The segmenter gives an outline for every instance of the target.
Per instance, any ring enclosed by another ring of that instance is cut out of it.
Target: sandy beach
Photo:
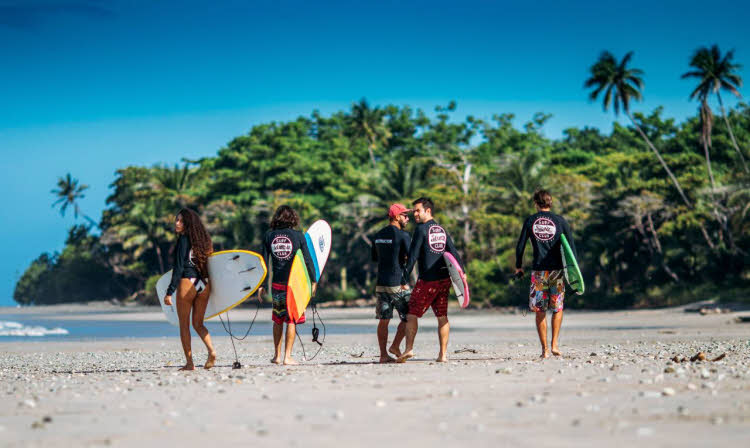
[[[298,344],[294,347],[300,366],[284,367],[268,364],[272,354],[270,333],[255,333],[237,345],[243,369],[231,369],[234,358],[229,338],[215,332],[219,366],[209,371],[177,372],[184,361],[175,328],[174,337],[97,339],[72,341],[36,339],[10,342],[0,340],[0,438],[3,446],[138,446],[219,444],[230,446],[385,446],[398,443],[407,445],[544,446],[672,446],[745,445],[750,437],[750,325],[735,322],[737,313],[704,316],[679,309],[608,312],[567,312],[560,345],[564,356],[541,361],[532,316],[451,310],[450,363],[433,363],[437,350],[435,319],[429,314],[420,321],[415,360],[402,365],[375,365],[377,353],[374,313],[369,309],[325,310],[326,324],[363,327],[358,334],[328,334],[324,349],[314,361],[304,362]],[[159,310],[141,309],[125,313],[103,307],[96,314],[97,319],[118,321],[161,320]],[[65,319],[91,319],[91,307],[76,306],[11,310],[15,313],[59,314],[63,327]],[[193,342],[197,364],[205,359],[205,349],[196,338]],[[309,354],[311,324],[299,330]],[[689,358],[702,351],[708,360],[689,362]],[[268,320],[271,310],[261,310],[259,320]],[[725,353],[723,360],[710,362]]]

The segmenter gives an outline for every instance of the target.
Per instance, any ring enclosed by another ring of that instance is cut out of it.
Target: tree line
[[[750,143],[750,108],[744,101],[728,111],[720,94],[739,96],[742,83],[733,54],[715,46],[696,49],[683,78],[696,80],[696,87],[685,96],[698,102],[697,114],[678,124],[659,108],[646,113],[632,110],[635,102],[642,99],[645,72],[632,66],[633,52],[620,59],[605,51],[591,67],[584,85],[591,100],[600,100],[604,110],[628,116],[629,126],[615,122],[610,134],[591,127],[566,129],[558,140],[545,137],[542,129],[550,116],[540,113],[518,126],[512,114],[496,114],[489,120],[455,117],[456,102],[436,108],[434,115],[400,105],[372,106],[363,98],[349,109],[325,116],[317,112],[290,121],[259,124],[218,150],[215,156],[150,167],[128,166],[117,170],[105,211],[97,221],[80,212],[78,202],[88,188],[70,175],[60,178],[53,193],[62,214],[71,209],[85,221],[71,228],[61,253],[43,254],[31,263],[16,285],[13,299],[22,305],[132,297],[153,302],[153,284],[170,266],[174,215],[182,206],[198,210],[204,220],[217,250],[239,248],[259,251],[273,211],[283,203],[296,208],[305,226],[320,218],[330,222],[334,231],[332,254],[317,297],[322,300],[370,297],[374,291],[375,265],[369,260],[371,236],[387,222],[387,207],[394,202],[408,203],[419,196],[430,196],[436,203],[436,218],[453,236],[466,264],[473,299],[477,305],[507,306],[526,303],[527,283],[513,281],[514,250],[524,217],[534,212],[531,196],[538,187],[550,190],[555,198],[553,209],[572,224],[588,294],[567,298],[570,306],[598,308],[671,305],[701,298],[741,298],[750,284],[750,178],[746,160]],[[722,120],[715,120],[709,100],[716,97]]]

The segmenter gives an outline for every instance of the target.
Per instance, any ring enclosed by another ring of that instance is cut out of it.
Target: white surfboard
[[[204,319],[210,319],[237,306],[251,296],[261,285],[267,274],[267,268],[262,256],[254,252],[242,250],[227,250],[213,253],[208,260],[209,279],[211,286],[211,292]],[[160,278],[156,285],[157,295],[163,311],[168,321],[175,326],[179,325],[176,309],[176,293],[172,298],[172,306],[164,305],[164,298],[172,277],[172,271],[170,270]]]
[[[443,256],[447,266],[454,291],[461,307],[466,308],[470,302],[470,295],[467,281],[466,280],[466,276],[458,262],[452,254],[445,252]]]
[[[310,226],[305,235],[310,254],[313,260],[315,276],[315,279],[310,279],[315,282],[319,281],[331,251],[332,233],[330,225],[325,220],[318,220]]]

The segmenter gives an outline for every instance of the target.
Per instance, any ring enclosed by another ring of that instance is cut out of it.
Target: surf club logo
[[[318,240],[318,247],[319,245],[320,252],[324,252],[325,250],[326,245],[324,237],[321,235]]]
[[[284,236],[278,236],[274,238],[271,244],[271,248],[273,255],[277,258],[282,260],[286,260],[290,258],[292,254],[293,246],[292,242],[288,237]]]
[[[532,228],[532,232],[537,239],[541,241],[547,241],[552,240],[556,233],[556,227],[553,221],[547,218],[540,217],[534,221]]]
[[[429,228],[428,233],[428,243],[431,250],[437,253],[441,253],[445,251],[447,240],[447,235],[445,231],[442,227],[438,225],[434,225]]]

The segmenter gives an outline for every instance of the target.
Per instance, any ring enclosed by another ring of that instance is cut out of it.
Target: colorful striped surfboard
[[[294,257],[290,271],[287,287],[287,309],[291,320],[296,323],[304,313],[307,306],[311,299],[311,281],[305,263],[302,250],[298,249]]]

